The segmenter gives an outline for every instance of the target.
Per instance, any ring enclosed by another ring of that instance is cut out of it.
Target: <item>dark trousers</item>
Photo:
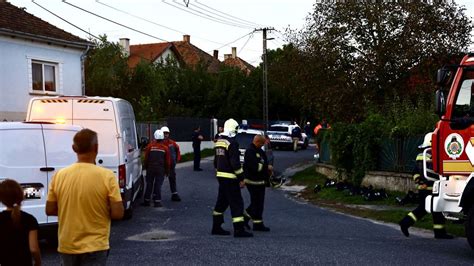
[[[153,191],[153,201],[161,201],[161,189],[164,179],[164,174],[162,173],[148,173],[147,171],[146,180],[146,186],[144,198],[145,201],[148,202],[151,200],[152,193]]]
[[[60,256],[62,261],[62,265],[67,266],[93,265],[106,265],[107,259],[109,252],[109,250],[105,250],[103,251],[99,251],[80,254],[68,254],[60,253]]]
[[[243,210],[244,206],[243,201],[241,194],[239,182],[237,179],[224,178],[218,177],[219,186],[218,195],[214,210],[214,213],[218,213],[218,215],[222,215],[230,205],[231,215],[233,219],[234,224],[243,222]]]
[[[194,170],[200,169],[201,152],[200,146],[196,147],[197,146],[193,146],[194,162]]]
[[[246,210],[247,214],[250,215],[251,219],[255,222],[253,223],[263,222],[264,198],[265,200],[265,185],[254,185],[248,184],[246,185],[250,195],[250,204]]]
[[[169,182],[170,186],[171,193],[177,193],[176,176],[176,172],[175,165],[172,165],[170,169],[170,171],[168,177]]]
[[[415,217],[419,220],[423,218],[427,213],[425,209],[425,198],[433,193],[429,190],[419,190],[419,196],[420,200],[419,204],[412,212]],[[446,221],[445,220],[444,216],[439,212],[434,212],[432,213],[433,219],[433,224],[436,225],[444,225]]]

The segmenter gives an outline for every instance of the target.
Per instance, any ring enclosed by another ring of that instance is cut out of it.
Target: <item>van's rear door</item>
[[[21,128],[13,128],[0,130],[0,141],[1,145],[0,162],[0,178],[6,178],[13,179],[22,185],[25,194],[22,209],[31,214],[37,219],[40,224],[48,222],[45,212],[45,205],[47,193],[48,178],[45,157],[45,148],[43,143],[42,124],[32,124]]]
[[[48,185],[51,180],[54,174],[60,169],[70,165],[78,160],[72,148],[73,140],[74,135],[80,130],[80,126],[75,129],[70,127],[66,127],[62,125],[58,125],[44,124],[43,126],[44,144],[45,142],[46,156],[47,179]],[[48,216],[47,221],[49,223],[53,222],[57,222],[57,216]]]
[[[73,110],[72,99],[66,98],[39,98],[35,99],[32,99],[29,106],[27,116],[27,121],[44,121],[51,122],[59,124],[72,124]]]

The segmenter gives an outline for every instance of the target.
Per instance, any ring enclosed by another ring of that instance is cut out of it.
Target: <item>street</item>
[[[414,233],[408,238],[404,237],[397,226],[384,224],[333,212],[294,199],[282,190],[267,189],[264,217],[265,224],[271,228],[271,232],[254,232],[254,238],[238,239],[231,236],[214,236],[210,234],[212,222],[211,214],[217,193],[217,187],[211,158],[204,158],[202,162],[203,172],[193,172],[191,163],[184,163],[177,166],[178,190],[183,201],[173,203],[170,199],[169,186],[166,180],[163,186],[163,208],[141,207],[137,203],[132,220],[113,222],[111,233],[111,248],[108,265],[206,265],[235,265],[239,264],[262,265],[319,265],[332,264],[387,265],[472,265],[474,261],[474,253],[468,245],[465,238],[459,238],[452,240],[435,240],[431,234]],[[290,151],[275,151],[275,165],[278,172],[297,164],[313,160],[313,148],[295,153]],[[41,248],[45,265],[57,265],[61,262],[55,249],[43,244]],[[230,211],[227,210],[223,227],[228,230],[232,229]],[[243,196],[247,207],[248,201],[248,191],[243,189]]]

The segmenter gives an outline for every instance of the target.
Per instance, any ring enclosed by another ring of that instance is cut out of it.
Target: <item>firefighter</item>
[[[141,206],[150,206],[150,202],[152,198],[152,191],[153,195],[154,207],[162,207],[161,198],[161,187],[164,180],[164,176],[169,174],[170,164],[170,156],[168,147],[163,143],[164,135],[161,130],[156,130],[154,133],[154,137],[156,141],[154,141],[147,146],[145,150],[144,166],[146,170],[146,188],[144,196],[144,201]]]
[[[240,190],[244,185],[244,173],[240,163],[240,153],[238,143],[233,140],[239,124],[233,119],[228,119],[224,125],[224,130],[220,135],[215,144],[215,151],[214,166],[217,172],[216,174],[219,185],[217,200],[213,212],[213,218],[212,235],[230,235],[229,231],[224,230],[221,226],[224,222],[224,211],[230,206],[234,230],[234,237],[252,237],[254,234],[245,231],[243,211],[244,205]]]
[[[427,213],[425,209],[425,198],[432,193],[432,188],[434,181],[429,180],[424,177],[423,168],[423,158],[424,160],[423,150],[431,147],[432,133],[427,133],[422,144],[418,147],[421,151],[416,158],[416,171],[413,178],[417,186],[420,201],[418,206],[411,212],[406,215],[399,223],[402,232],[407,238],[409,235],[408,229],[417,221],[426,215]],[[453,239],[452,235],[446,233],[444,216],[439,212],[432,212],[433,220],[433,229],[435,238],[440,239]],[[433,178],[439,178],[432,169],[431,152],[427,152],[426,156],[427,176]]]
[[[263,216],[265,192],[266,185],[269,181],[270,173],[268,161],[265,153],[262,149],[266,141],[265,137],[262,135],[256,135],[250,145],[246,150],[244,158],[244,163],[245,183],[250,195],[250,204],[244,213],[245,227],[250,228],[248,223],[251,219],[253,223],[253,231],[270,231],[270,228],[266,227],[263,222]]]
[[[168,178],[172,195],[171,198],[172,201],[181,201],[181,199],[177,191],[176,178],[176,165],[181,159],[180,149],[178,144],[172,139],[168,136],[170,136],[170,132],[169,127],[165,126],[161,128],[161,129],[164,135],[164,139],[163,143],[168,147],[170,154],[170,168]]]

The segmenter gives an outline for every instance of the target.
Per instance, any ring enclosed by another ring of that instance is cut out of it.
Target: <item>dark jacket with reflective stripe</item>
[[[424,177],[423,164],[423,152],[422,152],[418,154],[416,158],[416,162],[415,173],[413,177],[414,180],[417,184],[419,189],[424,189],[420,186],[424,185],[428,185],[426,189],[431,190],[434,183],[434,181],[428,180]],[[427,173],[428,177],[432,178],[439,179],[439,176],[432,170],[433,166],[432,161],[432,156],[430,152],[427,152]]]
[[[225,136],[220,136],[215,143],[215,149],[214,166],[217,171],[217,177],[228,178],[235,179],[236,177],[239,181],[243,181],[243,170],[241,166],[240,159],[240,155],[239,146],[237,142],[235,142],[233,138],[229,138]]]
[[[160,143],[154,141],[147,146],[145,150],[145,160],[144,158],[145,169],[147,170],[147,174],[153,174],[164,175],[170,168],[170,155],[168,147],[162,142]]]
[[[268,161],[265,152],[261,148],[257,148],[252,142],[246,150],[244,158],[244,165],[243,167],[246,179],[253,181],[263,181],[268,180],[269,175],[268,174]]]

